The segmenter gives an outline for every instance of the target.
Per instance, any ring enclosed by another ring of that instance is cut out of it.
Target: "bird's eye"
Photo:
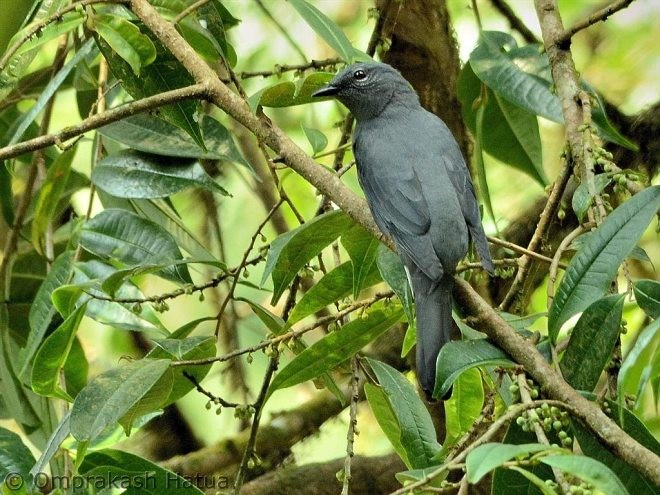
[[[355,71],[353,75],[354,79],[359,80],[364,80],[367,76],[366,72],[364,70],[360,69],[359,69]]]

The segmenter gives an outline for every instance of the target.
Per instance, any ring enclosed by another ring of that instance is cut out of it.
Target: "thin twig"
[[[557,277],[557,273],[561,258],[564,252],[567,250],[574,239],[587,230],[595,226],[592,222],[579,226],[566,236],[559,245],[552,260],[549,272],[549,277],[547,289],[547,305],[548,311],[552,304],[554,297],[554,285]]]
[[[359,400],[359,373],[358,356],[354,355],[351,359],[351,399],[349,411],[349,424],[347,434],[347,443],[341,495],[349,495],[349,491],[351,478],[351,462],[354,455],[354,438],[357,432],[357,407]]]
[[[549,257],[545,256],[513,243],[491,236],[487,236],[487,240],[491,243],[497,245],[507,248],[511,250],[533,258],[546,263],[552,263],[553,259]],[[560,264],[561,268],[566,268],[566,265]]]
[[[314,322],[304,326],[262,341],[252,346],[231,352],[227,354],[219,356],[190,360],[172,361],[171,367],[186,366],[205,365],[217,362],[224,362],[235,358],[241,355],[251,354],[271,346],[275,346],[280,343],[291,339],[295,339],[306,333],[324,325],[340,320],[347,315],[358,310],[369,307],[380,300],[392,297],[394,293],[390,291],[383,293],[379,293],[370,298],[359,301],[350,305],[339,312],[319,318]]]
[[[510,406],[506,413],[496,420],[488,429],[488,430],[471,444],[467,446],[452,459],[448,459],[441,465],[416,482],[407,485],[389,494],[390,495],[403,495],[408,493],[412,493],[416,489],[426,485],[436,478],[448,471],[461,464],[468,454],[477,447],[490,441],[498,432],[501,428],[506,426],[513,420],[526,410],[541,406],[543,403],[570,411],[573,410],[571,406],[561,401],[553,400],[539,400],[526,403],[517,404],[514,406]]]
[[[590,15],[585,19],[578,22],[564,32],[556,41],[559,47],[565,48],[569,45],[572,38],[575,34],[584,29],[589,27],[597,22],[604,21],[613,14],[629,6],[634,0],[618,0]]]
[[[254,405],[254,413],[249,438],[238,470],[236,476],[234,484],[234,495],[240,495],[240,491],[244,481],[250,461],[254,458],[256,440],[261,417],[271,379],[278,366],[278,356],[276,355],[269,359],[269,363],[264,377],[259,395]]]
[[[298,44],[292,37],[289,29],[285,28],[263,3],[262,0],[256,0],[257,5],[262,11],[271,21],[276,27],[293,48],[301,57],[304,61],[307,58],[304,52]]]
[[[195,376],[191,374],[184,370],[182,373],[184,377],[188,379],[195,387],[196,391],[209,398],[211,402],[222,407],[230,408],[234,408],[238,407],[242,405],[237,403],[227,401],[220,397],[215,395],[203,388]]]
[[[275,68],[270,70],[254,71],[244,71],[237,74],[240,79],[245,79],[257,77],[267,77],[275,75],[279,75],[286,72],[295,71],[303,71],[314,68],[315,69],[321,69],[343,63],[343,60],[337,57],[320,60],[312,60],[308,62],[300,64],[293,64],[289,65],[285,64],[279,65],[275,65]]]
[[[511,8],[505,0],[490,0],[493,7],[501,13],[509,22],[512,29],[518,31],[523,38],[528,43],[540,43],[540,40],[536,36],[516,14]]]
[[[204,5],[211,0],[198,0],[181,11],[172,21],[174,25],[178,24],[180,21]]]
[[[127,117],[153,109],[161,106],[179,101],[196,98],[204,100],[207,96],[208,87],[203,84],[195,84],[190,86],[169,91],[145,98],[129,102],[105,112],[96,114],[73,126],[66,127],[55,133],[42,136],[11,145],[0,149],[0,161],[15,157],[22,154],[45,148],[52,145],[58,145],[67,140],[81,135],[89,131],[94,130]]]

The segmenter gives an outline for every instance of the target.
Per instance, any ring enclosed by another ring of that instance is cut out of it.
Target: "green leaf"
[[[653,482],[646,478],[638,471],[615,455],[609,448],[604,447],[591,431],[581,425],[578,421],[572,420],[571,424],[573,432],[583,454],[587,455],[612,469],[630,493],[636,495],[657,495],[657,487]],[[612,411],[611,417],[633,438],[642,445],[660,456],[660,444],[639,419],[631,412],[624,408],[619,408],[615,402],[606,399],[606,404]],[[596,400],[596,396],[592,394],[585,394],[589,400]]]
[[[408,454],[401,442],[401,432],[397,418],[390,403],[387,395],[382,388],[369,383],[365,383],[364,388],[366,397],[373,414],[382,431],[387,437],[396,452],[409,469],[412,467],[408,458]]]
[[[63,34],[74,30],[84,22],[85,16],[82,11],[71,11],[62,15],[58,21],[48,24],[41,29],[38,34],[32,36],[27,41],[23,42],[13,56],[17,56],[31,51],[52,40],[56,39]],[[35,26],[29,25],[23,29],[16,33],[9,42],[7,46],[11,46],[20,39],[25,37],[25,34]]]
[[[456,379],[453,385],[451,397],[444,404],[445,410],[446,434],[446,438],[443,445],[446,448],[455,443],[465,432],[469,431],[476,419],[480,416],[483,405],[484,397],[484,392],[481,374],[477,369],[472,368],[465,371]]]
[[[474,164],[477,174],[478,187],[485,204],[486,209],[494,224],[497,225],[497,220],[495,216],[490,195],[483,156],[484,128],[484,114],[485,108],[483,104],[477,108],[476,115],[476,122]]]
[[[548,450],[556,450],[547,445],[535,443],[518,445],[498,443],[486,443],[469,452],[466,459],[466,469],[468,482],[472,484],[478,483],[487,473],[500,466],[504,463],[515,458],[527,457],[531,454]]]
[[[142,68],[154,62],[157,56],[156,49],[149,37],[141,33],[139,28],[125,18],[113,15],[103,14],[96,14],[90,17],[88,24],[117,54],[129,64],[135,74],[139,76]]]
[[[32,389],[35,393],[45,396],[57,397],[72,403],[73,399],[60,385],[61,372],[67,359],[81,321],[86,309],[86,305],[81,305],[77,310],[67,317],[61,325],[50,335],[46,339],[35,356],[35,363],[32,369],[31,380]]]
[[[291,4],[311,28],[347,62],[352,62],[356,54],[356,50],[352,45],[342,30],[331,20],[324,14],[311,4],[304,0],[288,0]]]
[[[650,377],[650,372],[658,361],[658,350],[660,346],[660,319],[656,319],[643,329],[639,334],[634,344],[625,357],[622,363],[617,379],[617,385],[618,395],[620,402],[620,409],[624,411],[623,402],[626,393],[637,396],[641,395],[640,393],[646,386]]]
[[[71,410],[70,424],[72,436],[80,441],[92,441],[108,429],[115,426],[122,418],[144,398],[166,373],[171,373],[170,360],[163,359],[159,360],[142,359],[110,370],[99,375],[93,380],[77,395]]]
[[[230,67],[235,67],[237,60],[237,56],[233,47],[227,40],[226,35],[226,31],[241,22],[232,16],[219,0],[212,0],[199,8],[197,12],[199,17],[205,21],[207,28],[214,38],[220,50],[221,54]]]
[[[338,209],[318,216],[298,227],[276,238],[270,245],[261,283],[262,286],[272,273],[274,289],[271,304],[275,305],[284,291],[295,277],[300,269],[312,258],[320,253],[322,249],[326,247],[352,225],[352,220],[345,214]]]
[[[584,217],[594,198],[589,191],[588,183],[582,182],[576,189],[572,198],[572,207],[580,223]],[[599,174],[594,176],[594,194],[600,194],[611,181],[611,178],[606,174]]]
[[[43,244],[46,233],[53,217],[57,212],[56,207],[61,198],[66,186],[71,166],[77,147],[73,146],[61,154],[53,163],[48,170],[45,181],[40,188],[37,198],[31,232],[32,238],[32,243],[38,253],[43,254],[44,250]]]
[[[46,471],[48,464],[59,451],[60,447],[64,441],[70,434],[69,422],[70,412],[67,412],[57,425],[44,446],[41,450],[41,454],[39,458],[31,467],[29,474],[33,477],[32,482],[32,493],[36,493],[37,486],[36,488],[37,475]]]
[[[184,338],[174,338],[154,340],[156,346],[145,357],[152,359],[170,359],[174,361],[201,359],[214,357],[217,351],[216,346],[217,339],[213,336],[195,336]],[[186,367],[178,366],[173,368],[173,381],[170,392],[167,398],[160,406],[164,407],[178,400],[196,387],[184,374],[185,372],[194,377],[199,384],[211,369],[212,364]]]
[[[628,491],[611,469],[598,461],[589,457],[578,455],[559,455],[557,456],[547,456],[540,459],[541,462],[565,472],[576,476],[592,485],[597,489],[608,495],[627,495]]]
[[[25,113],[12,129],[14,131],[8,145],[14,144],[20,141],[24,134],[30,127],[35,119],[43,110],[53,96],[60,88],[71,72],[92,50],[94,44],[92,40],[87,40],[77,51],[73,58],[63,66],[40,93],[38,98],[34,105]],[[0,89],[2,85],[0,82]]]
[[[36,462],[30,450],[23,442],[19,435],[5,428],[0,427],[0,480],[4,480],[8,474],[18,475],[24,480],[28,480],[30,468]],[[10,489],[7,493],[13,493],[14,491]]]
[[[104,488],[110,490],[118,483],[125,489],[124,493],[136,495],[203,495],[203,492],[186,479],[151,462],[136,455],[120,450],[105,449],[98,451],[92,452],[85,456],[80,465],[79,471],[82,476],[93,480],[93,488],[100,493]]]
[[[354,265],[349,261],[338,266],[325,275],[307,291],[294,307],[290,314],[286,324],[287,328],[306,317],[319,311],[333,303],[351,295],[353,289]],[[365,287],[376,284],[380,279],[377,270],[372,270],[367,274],[368,278],[365,281]]]
[[[660,315],[660,282],[652,280],[641,280],[633,283],[633,288],[636,302],[650,318],[657,319]]]
[[[353,297],[357,299],[361,291],[372,284],[368,284],[373,278],[373,273],[378,271],[376,265],[378,250],[380,243],[371,233],[359,225],[355,224],[341,235],[341,243],[348,253],[352,263],[353,269]]]
[[[465,63],[459,75],[457,90],[464,119],[471,132],[476,135],[477,111],[483,106],[483,121],[487,123],[494,122],[499,124],[482,126],[480,143],[483,150],[501,162],[514,167],[533,178],[542,185],[548,184],[542,165],[542,151],[537,117],[523,109],[514,105],[487,88],[483,91],[483,83],[474,73],[470,63]]]
[[[95,39],[114,76],[121,81],[122,87],[132,96],[137,99],[143,98],[194,84],[193,78],[175,57],[147,30],[141,33],[147,35],[156,48],[157,56],[154,62],[146,66],[142,66],[139,78],[129,64],[115,52],[105,40],[97,36]],[[160,107],[158,111],[158,116],[186,132],[202,150],[207,151],[196,117],[197,113],[197,102],[189,100],[183,100],[176,103]]]
[[[105,126],[98,130],[101,134],[136,150],[159,155],[187,158],[230,161],[250,168],[238,150],[229,131],[217,120],[209,116],[204,116],[200,122],[201,130],[208,149],[203,151],[192,138],[178,127],[148,114],[138,114]]]
[[[609,361],[620,333],[620,327],[625,294],[617,294],[597,300],[584,311],[571,334],[569,342],[560,363],[562,374],[565,380],[576,389],[590,391],[594,389],[603,370]]]
[[[323,72],[314,72],[294,82],[289,81],[281,82],[269,87],[263,88],[248,98],[248,102],[253,112],[255,112],[258,106],[269,107],[286,107],[309,103],[320,100],[311,96],[315,91],[327,85],[334,76],[334,74]]]
[[[236,299],[246,302],[257,316],[272,333],[276,335],[281,335],[286,332],[290,325],[281,318],[268,310],[259,304],[244,298],[238,298]],[[336,384],[330,373],[325,373],[320,376],[321,380],[327,389],[333,393],[340,403],[345,404],[346,400],[343,393]],[[297,356],[307,348],[307,345],[301,340],[293,339],[290,343],[289,347]],[[323,385],[319,384],[319,387]]]
[[[71,276],[74,251],[68,250],[59,255],[52,264],[51,269],[42,283],[39,288],[30,307],[29,320],[30,330],[24,350],[21,357],[22,363],[20,375],[22,376],[30,365],[33,356],[43,339],[53,318],[56,314],[56,310],[51,299],[51,294],[55,289],[68,283]]]
[[[312,148],[313,155],[323,151],[327,147],[328,141],[327,137],[322,132],[317,129],[308,127],[301,123],[301,127],[304,133]]]
[[[453,341],[449,342],[442,347],[438,355],[437,362],[435,389],[432,396],[437,398],[445,395],[459,375],[470,368],[487,365],[515,366],[514,362],[502,351],[484,339],[474,339],[476,340]]]
[[[7,168],[4,161],[0,161],[0,209],[2,212],[2,216],[7,225],[13,225],[15,216],[14,212],[12,186],[12,177]]]
[[[377,266],[383,279],[395,293],[399,299],[403,307],[409,326],[408,332],[414,331],[415,324],[413,296],[405,269],[398,255],[386,246],[381,244],[378,249]],[[412,343],[409,349],[402,349],[402,356],[405,356],[416,340],[412,338]]]
[[[187,159],[165,157],[131,150],[122,150],[101,160],[93,170],[91,178],[93,183],[116,197],[125,198],[141,198],[145,199],[166,197],[191,187],[198,187],[227,196],[228,192],[209,176],[198,162],[191,162]]]
[[[518,466],[509,466],[508,469],[519,473],[532,484],[518,491],[518,493],[524,493],[526,494],[531,493],[535,493],[530,491],[532,485],[538,489],[543,495],[558,495],[556,491],[545,483],[545,481],[535,474],[529,471]]]
[[[557,290],[550,310],[548,327],[550,339],[554,343],[561,327],[570,317],[583,310],[600,297],[609,289],[612,280],[616,274],[621,263],[633,248],[660,206],[660,186],[652,186],[637,194],[614,210],[595,231],[591,232],[579,251],[571,261]]]
[[[400,443],[406,452],[406,456],[411,467],[415,469],[429,467],[434,464],[434,458],[441,448],[429,413],[410,382],[398,371],[386,364],[373,359],[368,359],[369,364],[376,376],[381,387],[385,393],[395,416],[401,433],[400,438]]]
[[[385,332],[401,319],[402,311],[393,305],[386,307],[382,305],[375,305],[361,317],[346,324],[312,345],[297,356],[276,375],[269,389],[269,396],[276,390],[289,387],[317,377],[331,370],[351,357],[369,343]]]
[[[104,259],[116,259],[129,266],[134,266],[146,263],[155,263],[180,260],[182,256],[174,238],[166,231],[151,221],[124,210],[109,209],[100,213],[87,222],[83,228],[80,237],[80,243],[84,249]],[[177,265],[162,271],[162,276],[171,280],[182,283],[192,283],[187,267],[183,265]]]
[[[507,55],[507,51],[516,48],[515,39],[506,33],[489,31],[481,31],[479,43],[470,55],[470,64],[476,75],[490,88],[514,104],[534,114],[539,115],[555,122],[563,122],[559,100],[539,78],[524,71]]]

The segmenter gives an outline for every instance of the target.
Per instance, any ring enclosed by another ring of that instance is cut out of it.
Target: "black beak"
[[[339,90],[339,88],[330,84],[329,84],[312,93],[312,97],[318,97],[333,96],[337,94]]]

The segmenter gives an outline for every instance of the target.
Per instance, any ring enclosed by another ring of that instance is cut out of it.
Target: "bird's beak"
[[[312,93],[312,97],[318,97],[333,96],[337,94],[339,90],[339,88],[330,84],[329,84]]]

